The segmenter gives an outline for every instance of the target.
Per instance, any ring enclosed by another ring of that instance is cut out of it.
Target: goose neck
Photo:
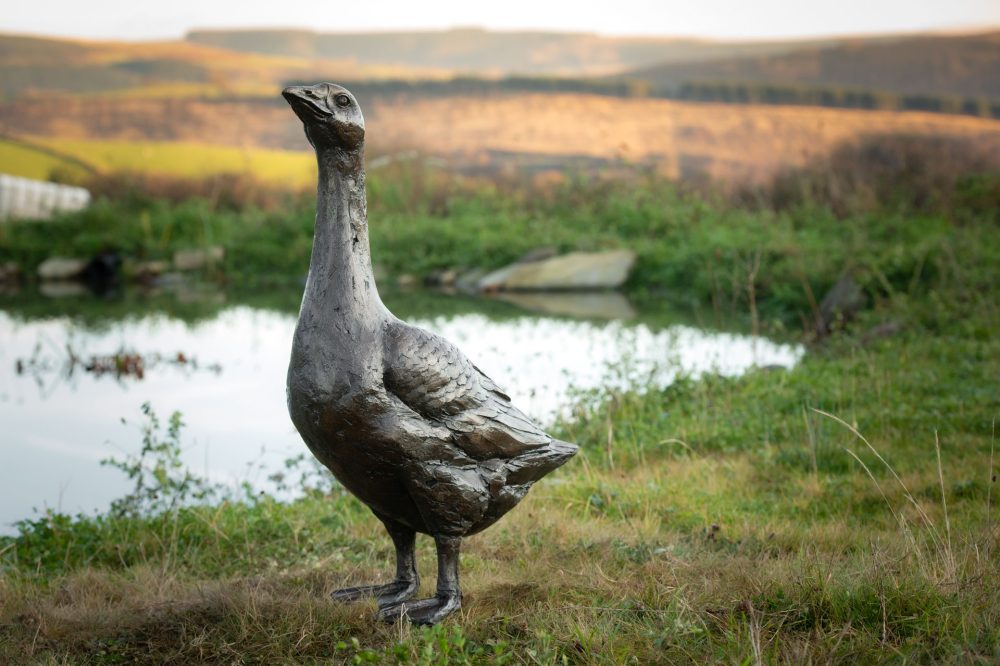
[[[367,219],[363,150],[347,151],[339,150],[318,152],[319,175],[314,239],[305,299],[311,304],[322,305],[327,310],[346,314],[352,311],[370,310],[381,304],[375,285],[371,261]]]

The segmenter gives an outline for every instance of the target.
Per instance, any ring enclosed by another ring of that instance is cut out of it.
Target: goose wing
[[[386,339],[384,382],[386,388],[411,409],[425,418],[445,425],[452,433],[456,444],[468,455],[479,460],[494,458],[512,458],[549,444],[553,440],[510,402],[511,398],[452,344],[440,336],[401,322],[394,322],[388,329]]]

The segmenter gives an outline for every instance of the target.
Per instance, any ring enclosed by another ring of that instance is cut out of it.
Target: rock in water
[[[38,266],[37,273],[40,280],[45,281],[68,280],[75,279],[82,275],[88,265],[88,261],[80,259],[63,257],[51,257]]]
[[[0,283],[16,282],[20,280],[21,276],[21,271],[20,266],[18,263],[11,261],[0,263]]]
[[[224,247],[219,246],[212,246],[202,249],[197,249],[179,250],[175,252],[173,262],[176,269],[181,271],[194,270],[200,270],[208,266],[223,260],[225,253]]]
[[[166,261],[158,260],[152,260],[135,263],[131,269],[132,274],[136,279],[143,280],[150,280],[166,273],[171,266]]]
[[[500,292],[493,297],[510,303],[527,310],[549,314],[586,319],[630,319],[636,316],[636,312],[628,300],[622,293],[613,291],[585,292],[525,292]]]

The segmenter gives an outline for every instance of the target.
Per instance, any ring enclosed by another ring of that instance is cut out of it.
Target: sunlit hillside
[[[1000,99],[1000,31],[963,35],[914,36],[890,42],[858,39],[838,44],[808,45],[789,53],[771,54],[755,54],[751,57],[729,57],[686,62],[664,61],[654,66],[637,69],[622,75],[627,78],[645,81],[658,86],[680,86],[687,82],[739,82],[838,87],[898,93],[952,95]]]
[[[51,176],[60,155],[76,158],[100,171],[123,169],[188,176],[227,170],[251,172],[267,180],[301,183],[309,149],[298,121],[278,94],[286,83],[324,80],[349,82],[365,110],[370,156],[409,150],[440,157],[459,170],[493,173],[507,169],[538,171],[608,171],[624,165],[651,168],[670,177],[762,181],[784,167],[797,167],[865,134],[908,134],[974,138],[979,145],[1000,151],[999,105],[987,100],[1000,92],[999,68],[990,67],[1000,46],[999,33],[771,42],[716,42],[659,38],[613,38],[571,33],[462,31],[338,35],[286,30],[193,32],[185,41],[125,43],[0,35],[0,136],[45,147],[45,153],[26,153],[23,146],[0,149],[0,170],[42,178]],[[917,93],[972,95],[967,98],[897,99],[839,97],[827,85]],[[739,82],[733,90],[709,90],[710,98],[668,99],[670,86],[712,79]],[[782,84],[822,86],[803,98],[752,87],[770,80]],[[626,76],[644,85],[618,88],[613,80],[583,74],[631,69]],[[511,71],[568,72],[578,78],[496,78]],[[937,114],[886,109],[935,109]]]
[[[671,177],[711,177],[730,180],[765,180],[782,167],[801,165],[848,141],[870,134],[901,134],[974,138],[978,145],[1000,152],[1000,121],[939,114],[794,107],[713,104],[575,94],[511,94],[494,96],[457,96],[453,97],[385,96],[364,100],[370,156],[412,150],[445,158],[457,169],[493,172],[515,166],[533,171],[577,169],[602,170],[619,165],[645,165]],[[278,171],[287,167],[291,181],[303,176],[299,164],[312,163],[301,125],[274,88],[270,99],[215,102],[201,100],[67,99],[54,106],[46,100],[26,100],[0,108],[0,122],[20,136],[40,138],[52,150],[68,152],[101,168],[123,168],[188,175],[218,168],[254,171],[266,179],[280,178]],[[37,165],[22,166],[14,153],[0,153],[0,171],[40,175]],[[130,152],[129,145],[156,146]],[[225,157],[206,159],[208,153]]]
[[[1000,153],[1000,121],[922,113],[879,112],[826,108],[707,104],[645,99],[620,99],[594,95],[551,94],[439,99],[386,99],[372,104],[368,131],[382,145],[399,145],[471,161],[486,158],[503,159],[503,153],[525,156],[580,156],[612,162],[647,163],[668,176],[707,176],[738,180],[767,178],[782,166],[800,165],[826,153],[839,144],[867,134],[894,134],[938,135],[974,138],[982,147],[993,146]]]

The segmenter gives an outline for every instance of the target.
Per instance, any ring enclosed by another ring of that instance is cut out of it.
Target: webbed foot
[[[419,625],[432,625],[439,622],[452,613],[461,608],[461,594],[457,592],[443,593],[439,592],[436,596],[426,599],[402,602],[392,605],[381,606],[375,617],[381,621],[393,623],[397,621],[402,617],[406,617],[411,623]]]
[[[380,607],[400,603],[412,598],[419,590],[419,580],[414,553],[415,533],[412,529],[383,516],[376,514],[384,524],[393,541],[396,552],[396,570],[395,579],[387,584],[358,586],[336,590],[330,594],[334,601],[350,602],[374,597]]]
[[[404,616],[413,624],[424,625],[436,624],[455,611],[461,608],[461,595],[459,583],[459,554],[461,537],[435,536],[438,559],[438,570],[437,591],[436,596],[426,599],[381,605],[376,618],[388,622],[395,622]]]
[[[361,599],[374,598],[380,607],[401,603],[413,597],[419,588],[419,579],[406,580],[398,579],[389,583],[380,585],[366,585],[336,590],[330,594],[333,600],[341,602],[353,602]]]

